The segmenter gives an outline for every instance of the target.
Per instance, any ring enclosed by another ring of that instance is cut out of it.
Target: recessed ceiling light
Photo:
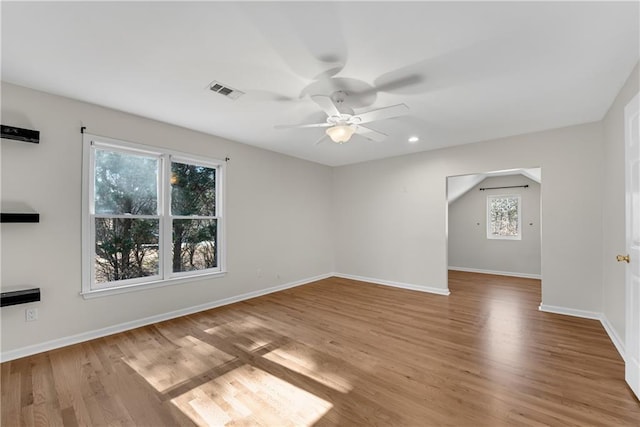
[[[415,136],[412,136],[408,138],[408,142],[413,143],[415,143],[419,141],[419,137]]]

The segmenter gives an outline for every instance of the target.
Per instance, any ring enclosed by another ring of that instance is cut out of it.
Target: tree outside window
[[[487,196],[487,239],[504,239],[521,240],[521,217],[520,213],[521,207],[521,200],[519,195],[511,195],[507,196]]]
[[[92,140],[87,142],[89,183],[87,194],[87,229],[85,241],[91,254],[89,272],[84,278],[83,291],[88,293],[94,290],[152,283],[189,276],[222,272],[219,241],[221,221],[219,209],[220,180],[219,173],[221,165],[213,161],[188,159],[171,153],[133,148],[127,144],[120,145]]]
[[[94,171],[95,251],[95,283],[113,282],[159,274],[158,249],[159,234],[158,195],[158,178],[160,162],[159,158],[136,155],[121,152],[98,149],[95,153]]]
[[[172,272],[193,271],[217,267],[217,250],[216,246],[217,236],[216,202],[216,169],[197,165],[178,162],[171,162],[171,190],[172,238]]]

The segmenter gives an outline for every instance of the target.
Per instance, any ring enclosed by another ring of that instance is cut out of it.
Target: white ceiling
[[[639,58],[639,2],[616,3],[610,2],[493,2],[322,2],[258,2],[101,2],[39,3],[2,1],[2,80],[140,115],[313,161],[334,166],[598,120],[602,118]],[[328,95],[336,89],[347,90],[356,113],[399,103],[409,106],[409,115],[370,123],[370,127],[390,136],[383,142],[371,142],[357,135],[344,145],[327,142],[314,145],[325,129],[274,129],[274,125],[322,122],[327,117],[308,95]],[[234,101],[206,89],[212,79],[247,93]],[[406,138],[416,134],[421,140],[411,145]]]

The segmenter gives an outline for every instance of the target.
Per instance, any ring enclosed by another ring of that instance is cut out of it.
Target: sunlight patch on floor
[[[205,426],[217,426],[229,423],[244,425],[303,426],[311,426],[332,408],[332,404],[312,394],[258,368],[248,365],[243,365],[215,379],[201,385],[171,400],[171,403],[198,425]]]
[[[331,360],[328,355],[318,352],[312,348],[299,343],[288,343],[288,344],[270,352],[263,357],[300,374],[304,375],[329,387],[337,391],[344,393],[348,393],[353,388],[349,380],[344,376],[350,376],[343,364]]]
[[[147,349],[130,358],[125,358],[124,361],[159,392],[164,392],[182,384],[236,358],[192,336],[186,336],[175,341],[180,347],[172,347],[168,348],[160,347]]]
[[[282,339],[282,335],[278,334],[268,327],[263,324],[263,322],[258,319],[248,316],[245,320],[229,322],[205,330],[206,333],[219,337],[219,338],[232,340],[235,346],[248,352],[253,352],[259,349],[267,346],[277,340]]]

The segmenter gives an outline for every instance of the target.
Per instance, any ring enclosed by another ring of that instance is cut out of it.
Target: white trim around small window
[[[486,211],[487,225],[487,239],[512,240],[522,240],[521,213],[521,195],[511,194],[513,195],[495,195],[487,196],[487,207]]]
[[[82,295],[87,298],[179,283],[205,278],[220,276],[226,274],[224,219],[224,161],[207,158],[83,133],[82,257]]]

